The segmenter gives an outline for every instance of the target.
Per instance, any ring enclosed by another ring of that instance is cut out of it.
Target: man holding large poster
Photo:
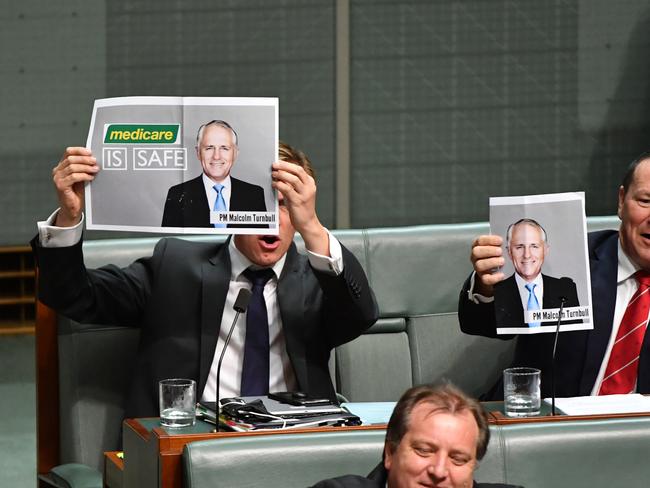
[[[39,268],[39,300],[78,322],[111,325],[119,322],[140,327],[140,345],[125,413],[127,417],[158,416],[157,381],[167,378],[190,378],[196,380],[198,396],[205,401],[214,401],[218,390],[221,397],[260,395],[276,391],[301,391],[311,396],[336,398],[328,364],[331,349],[356,338],[376,321],[379,309],[360,262],[321,224],[316,212],[316,184],[310,161],[302,152],[280,143],[280,160],[273,163],[271,177],[279,198],[279,235],[238,234],[223,243],[189,241],[173,238],[159,240],[151,256],[142,258],[123,268],[110,265],[95,270],[84,267],[82,237],[84,198],[83,183],[95,180],[100,168],[89,148],[68,147],[52,175],[61,207],[38,226],[39,234],[32,242]],[[251,305],[225,348],[226,340],[235,316],[234,303],[243,288],[252,289]],[[297,231],[303,240],[307,255],[299,253],[292,239]],[[223,351],[223,371],[217,383],[218,359]]]

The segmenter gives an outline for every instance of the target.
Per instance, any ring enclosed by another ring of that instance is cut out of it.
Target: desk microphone
[[[556,351],[562,316],[564,306],[567,300],[566,291],[572,281],[568,278],[564,277],[560,279],[561,285],[564,285],[563,295],[559,296],[560,304],[559,313],[556,328],[552,353],[551,372],[551,389],[552,409],[551,414],[556,416],[555,400],[556,396],[555,391],[555,367]]]
[[[222,362],[227,348],[231,339],[231,337],[240,314],[246,311],[251,297],[251,291],[246,288],[241,288],[235,301],[233,308],[236,312],[236,314],[224,343],[218,363],[216,379],[216,402],[215,406],[217,418],[216,421],[216,431],[219,432],[219,427],[220,407],[219,403],[220,399],[220,377]]]

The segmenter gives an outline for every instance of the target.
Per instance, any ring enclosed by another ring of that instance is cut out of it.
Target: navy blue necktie
[[[241,396],[250,396],[267,395],[269,387],[269,358],[270,354],[268,317],[265,300],[263,294],[265,285],[274,275],[273,270],[268,268],[257,270],[253,270],[249,268],[243,272],[244,276],[252,282],[252,294],[247,311],[246,330],[243,364],[241,382]]]

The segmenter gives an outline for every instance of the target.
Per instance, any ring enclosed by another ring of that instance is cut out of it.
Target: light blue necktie
[[[228,210],[222,193],[224,186],[220,184],[215,184],[213,187],[217,193],[217,197],[213,209],[215,211],[224,212]],[[216,228],[225,228],[227,224],[221,223],[215,223],[212,225]]]
[[[527,311],[535,311],[540,310],[540,306],[537,298],[534,291],[536,284],[530,283],[525,285],[525,286],[529,293],[527,305]],[[541,322],[528,322],[528,327],[539,327],[541,324]]]

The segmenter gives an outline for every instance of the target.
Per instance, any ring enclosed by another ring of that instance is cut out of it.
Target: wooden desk
[[[124,469],[123,474],[124,488],[182,488],[182,465],[181,458],[184,445],[190,442],[219,438],[301,433],[320,432],[347,430],[385,430],[386,425],[379,425],[348,427],[321,427],[317,428],[254,432],[214,432],[214,425],[198,420],[195,426],[181,429],[167,429],[160,426],[158,417],[146,419],[126,419],[123,424]]]
[[[105,488],[123,488],[123,474],[124,470],[123,453],[116,451],[104,452],[104,461],[103,484]]]
[[[560,411],[555,416],[551,415],[551,406],[542,401],[540,415],[529,417],[509,417],[505,415],[503,401],[494,401],[490,402],[481,402],[488,413],[489,419],[489,423],[498,425],[528,423],[551,422],[576,421],[583,420],[604,420],[620,418],[646,417],[650,416],[650,412],[600,414],[588,415],[566,415]]]
[[[325,427],[308,429],[253,432],[214,432],[214,425],[198,420],[195,426],[181,429],[167,429],[160,426],[158,418],[124,420],[123,426],[123,441],[124,449],[123,472],[123,488],[182,488],[182,452],[185,444],[196,441],[221,438],[334,431],[343,429],[356,430],[385,430],[385,425],[378,425],[351,427]],[[489,413],[489,423],[495,425],[586,420],[600,420],[627,417],[648,417],[650,413],[597,415],[585,416],[550,415],[550,406],[543,407],[541,416],[522,418],[510,418],[503,415],[503,402],[488,402],[483,404]],[[120,464],[109,458],[111,470]],[[119,479],[118,475],[113,475],[111,479]],[[110,488],[115,486],[105,484]]]

